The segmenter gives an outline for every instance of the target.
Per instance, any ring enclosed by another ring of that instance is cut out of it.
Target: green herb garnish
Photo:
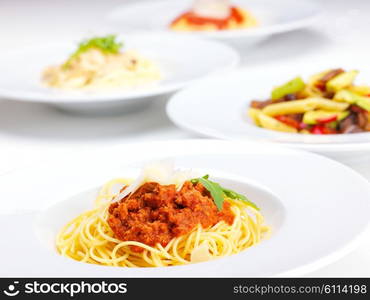
[[[219,210],[222,210],[225,197],[229,198],[246,202],[246,203],[252,207],[257,210],[259,210],[259,208],[252,202],[243,195],[229,189],[224,188],[219,184],[215,182],[209,180],[209,175],[205,175],[204,177],[191,179],[191,183],[195,184],[197,183],[201,183],[210,193],[216,205]]]
[[[116,36],[114,35],[108,35],[104,37],[97,37],[81,42],[78,47],[76,51],[72,54],[71,55],[67,61],[65,62],[64,67],[67,68],[73,60],[83,53],[93,48],[98,49],[105,53],[115,54],[119,53],[120,49],[123,45],[122,43],[116,41]]]

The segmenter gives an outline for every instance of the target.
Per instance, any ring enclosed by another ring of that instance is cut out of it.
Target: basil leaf
[[[209,191],[216,205],[219,210],[222,210],[223,206],[224,198],[227,197],[231,199],[239,200],[245,202],[252,207],[257,210],[261,210],[256,206],[258,205],[255,204],[246,197],[245,196],[234,191],[229,189],[224,188],[217,183],[212,181],[208,180],[209,176],[208,174],[200,178],[195,178],[190,180],[192,184],[200,183]]]
[[[257,207],[257,205],[251,201],[246,197],[245,196],[238,193],[234,191],[227,189],[223,188],[224,195],[232,199],[241,200],[245,202],[252,207],[257,210],[261,210]]]
[[[200,183],[209,191],[216,205],[219,210],[222,210],[223,207],[224,197],[222,189],[220,185],[216,183],[214,183],[204,178],[199,178],[198,181]]]
[[[119,53],[120,49],[123,45],[122,43],[116,41],[116,36],[114,35],[106,35],[108,36],[99,37],[95,37],[80,43],[77,49],[74,53],[70,55],[69,59],[64,63],[64,68],[68,68],[72,61],[80,55],[85,52],[93,48],[99,49],[100,50],[105,53],[110,53],[115,54]]]

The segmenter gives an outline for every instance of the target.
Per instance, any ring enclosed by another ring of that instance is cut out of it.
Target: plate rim
[[[311,9],[313,12],[311,15],[304,18],[292,21],[285,24],[278,24],[264,27],[257,27],[252,30],[246,29],[242,29],[226,31],[206,32],[174,32],[164,29],[152,30],[154,31],[171,33],[175,35],[194,36],[224,40],[228,40],[238,38],[256,38],[295,30],[309,26],[324,15],[324,11],[322,5],[318,3],[306,0],[302,0],[298,2],[307,9]],[[107,13],[106,20],[111,23],[116,23],[115,18],[116,11],[121,11],[124,9],[139,9],[143,6],[154,4],[150,0],[146,0],[138,3],[132,3],[122,4],[117,6]],[[171,0],[162,0],[156,1],[155,5],[161,2],[162,4],[171,2]],[[280,0],[287,3],[295,3],[295,1],[287,0]],[[131,28],[134,30],[144,30],[141,28]]]

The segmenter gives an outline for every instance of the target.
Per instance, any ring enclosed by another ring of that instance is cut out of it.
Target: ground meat
[[[176,191],[175,185],[161,185],[154,182],[150,182],[142,185],[133,195],[127,196],[119,201],[112,204],[109,208],[109,213],[108,222],[116,237],[123,241],[137,241],[146,244],[150,246],[154,246],[158,243],[165,247],[173,238],[189,233],[192,230],[199,224],[204,228],[208,228],[223,220],[229,224],[233,224],[234,216],[230,208],[230,203],[225,200],[222,211],[218,210],[209,192],[200,183],[196,184],[186,181],[180,191]],[[139,252],[144,251],[141,247],[132,246],[132,251]]]

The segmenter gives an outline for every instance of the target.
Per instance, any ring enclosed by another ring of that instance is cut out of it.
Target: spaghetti
[[[117,238],[108,221],[110,217],[109,209],[117,195],[114,191],[115,185],[127,186],[129,181],[122,179],[116,179],[105,184],[98,195],[93,209],[80,215],[64,226],[58,235],[56,241],[57,250],[62,255],[82,262],[108,266],[131,267],[150,267],[173,266],[205,261],[237,253],[259,243],[270,230],[264,223],[264,218],[256,208],[246,202],[229,198],[225,198],[233,215],[233,220],[231,225],[222,220],[208,228],[204,228],[199,224],[187,233],[173,238],[165,245],[158,243],[153,246],[133,240],[123,241]],[[137,251],[138,247],[142,251]]]

